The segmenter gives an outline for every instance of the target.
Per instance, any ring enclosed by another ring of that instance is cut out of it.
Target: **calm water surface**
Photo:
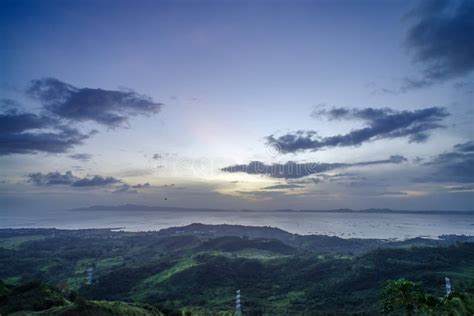
[[[143,231],[158,230],[169,227],[187,225],[193,223],[216,224],[235,224],[253,226],[268,226],[277,227],[293,233],[304,234],[323,234],[345,238],[363,238],[406,239],[420,236],[434,238],[444,234],[474,235],[474,215],[404,214],[330,213],[276,212],[225,212],[185,211],[175,212],[163,211],[159,212],[145,211],[103,211],[91,212],[55,211],[34,213],[28,212],[12,212],[2,210],[0,214],[0,228],[49,228],[72,229],[97,228],[121,228],[128,231]]]

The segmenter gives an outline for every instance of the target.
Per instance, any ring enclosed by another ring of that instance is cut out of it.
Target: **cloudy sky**
[[[7,0],[0,3],[0,203],[4,209],[60,209],[101,204],[135,204],[236,209],[298,209],[369,208],[474,210],[474,2],[470,0],[436,1],[276,1],[39,1]]]

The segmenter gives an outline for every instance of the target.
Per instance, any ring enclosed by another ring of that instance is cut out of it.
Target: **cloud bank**
[[[0,116],[0,155],[21,154],[31,154],[40,152],[51,153],[64,153],[76,146],[80,145],[88,138],[98,131],[94,130],[85,134],[70,124],[79,122],[92,121],[113,128],[125,125],[130,117],[140,115],[149,115],[158,113],[163,104],[154,102],[150,97],[128,90],[124,91],[86,88],[78,88],[54,78],[46,78],[32,81],[26,93],[42,103],[41,114],[18,112],[20,105],[13,100],[5,99],[1,101]],[[69,156],[73,159],[88,160],[87,154],[77,154]]]
[[[406,45],[415,62],[422,66],[422,78],[414,79],[409,77],[405,83],[404,89],[419,88],[427,86],[450,79],[467,75],[474,70],[474,1],[470,0],[446,1],[421,1],[421,5],[410,13],[407,18],[411,24],[406,36]]]
[[[10,110],[0,114],[0,155],[21,154],[27,154],[39,152],[54,153],[63,153],[78,145],[95,133],[94,131],[86,134],[82,133],[77,129],[66,126],[56,119],[31,113],[20,113],[15,110]]]
[[[397,155],[393,155],[389,159],[351,163],[299,163],[290,161],[283,164],[271,164],[269,165],[259,161],[253,161],[247,164],[243,164],[226,167],[220,170],[224,172],[235,173],[242,173],[264,175],[274,178],[292,179],[305,177],[313,174],[317,174],[333,170],[352,167],[363,166],[386,164],[398,164],[407,161],[405,157]]]
[[[266,137],[267,144],[275,146],[283,153],[293,153],[306,150],[317,151],[325,148],[336,147],[357,146],[370,141],[381,139],[404,138],[408,138],[409,142],[423,142],[428,139],[430,131],[444,127],[440,123],[443,119],[449,115],[445,108],[438,107],[434,107],[410,111],[396,111],[389,108],[373,109],[375,108],[355,109],[350,109],[341,107],[328,110],[320,110],[313,112],[312,117],[326,117],[331,120],[349,120],[354,119],[361,120],[367,124],[367,127],[355,130],[343,135],[338,135],[326,137],[318,137],[317,132],[312,130],[308,131],[298,131],[277,137],[273,135]]]
[[[138,189],[147,189],[151,187],[152,186],[148,183],[144,183],[144,184],[131,185],[127,184],[123,184],[121,185],[112,192],[115,193],[130,193],[134,194],[138,193]]]
[[[124,125],[131,116],[155,114],[161,109],[162,104],[154,102],[150,97],[131,91],[108,90],[88,88],[78,88],[54,78],[44,78],[46,79],[33,80],[30,85],[27,92],[30,96],[42,102],[45,109],[58,117],[74,121],[93,121],[109,127],[116,127]]]
[[[76,176],[70,171],[66,171],[65,173],[55,172],[44,173],[38,172],[27,175],[28,180],[27,181],[37,186],[47,187],[56,186],[61,186],[79,189],[84,188],[106,188],[107,192],[119,194],[135,194],[142,190],[148,189],[152,187],[149,183],[137,184],[133,185],[126,183],[120,179],[113,177],[106,177],[98,175],[94,175],[87,177],[80,177]]]
[[[423,182],[461,183],[474,183],[474,141],[468,141],[468,142],[455,145],[452,151],[443,153],[438,155],[431,160],[423,164],[424,166],[431,167],[433,170],[431,174],[425,178],[419,179]]]
[[[73,187],[102,187],[122,182],[118,179],[113,177],[104,177],[97,175],[91,177],[87,177],[81,178],[73,175],[71,171],[66,171],[63,175],[59,172],[51,172],[44,174],[39,172],[35,173],[28,174],[28,181],[38,186],[48,186],[61,185]]]

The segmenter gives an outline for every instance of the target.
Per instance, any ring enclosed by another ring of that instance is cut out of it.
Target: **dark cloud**
[[[288,183],[293,184],[317,184],[323,182],[323,181],[320,177],[324,175],[322,174],[318,174],[318,177],[301,179],[296,180],[292,180],[288,181]]]
[[[56,120],[51,118],[30,113],[19,113],[15,111],[10,111],[0,114],[0,155],[22,154],[42,152],[53,153],[63,153],[78,145],[95,133],[94,131],[87,134],[82,134],[79,130],[62,125]]]
[[[453,151],[440,154],[431,160],[423,164],[424,166],[431,167],[434,171],[428,176],[418,180],[425,182],[440,182],[463,183],[474,183],[474,141],[469,141],[469,142],[458,144],[453,147]]]
[[[53,78],[46,78],[32,81],[27,91],[30,96],[41,101],[45,109],[58,117],[74,121],[93,121],[111,127],[117,127],[123,125],[132,116],[153,114],[158,112],[161,108],[163,104],[154,102],[150,97],[127,90],[109,90],[86,88],[78,88],[74,86]]]
[[[128,90],[121,91],[85,88],[78,88],[53,78],[32,81],[26,93],[42,102],[42,115],[31,113],[22,113],[18,112],[19,105],[16,101],[8,99],[0,99],[0,155],[19,154],[28,154],[41,152],[52,153],[65,153],[75,146],[80,145],[88,138],[97,132],[82,133],[79,129],[70,126],[67,121],[77,122],[92,121],[111,127],[121,126],[132,116],[153,114],[161,109],[162,104],[154,102],[151,98]],[[77,154],[69,156],[73,159],[87,160],[87,156]]]
[[[39,172],[37,173],[32,173],[28,175],[29,180],[28,181],[36,185],[41,186],[48,186],[61,185],[73,187],[102,187],[114,184],[120,183],[122,181],[113,177],[104,177],[97,175],[87,178],[88,177],[82,178],[73,175],[71,171],[66,171],[63,175],[59,172],[52,172],[44,174]]]
[[[337,182],[343,180],[366,180],[366,177],[364,177],[358,174],[354,173],[339,173],[335,174],[324,174],[318,175],[321,177],[331,182]]]
[[[474,185],[466,185],[464,186],[459,186],[451,187],[450,186],[449,191],[461,192],[468,191],[474,191]]]
[[[334,183],[349,184],[358,182],[359,183],[369,183],[367,178],[363,176],[353,173],[338,173],[334,174],[320,173],[316,175],[318,176],[298,179],[297,180],[291,179],[288,180],[287,183],[294,184],[309,184],[330,183]],[[397,161],[395,159],[391,161]]]
[[[388,158],[389,159],[371,161],[355,163],[349,165],[352,166],[365,166],[383,164],[397,164],[402,163],[408,161],[404,156],[400,155],[393,155]]]
[[[295,184],[276,184],[278,185],[274,185],[261,188],[261,190],[271,190],[288,189],[303,188],[304,186],[299,185]]]
[[[137,193],[141,190],[150,189],[148,188],[161,189],[177,189],[175,190],[187,189],[184,187],[178,187],[174,184],[168,184],[156,186],[153,186],[149,183],[145,183],[141,184],[131,185],[125,183],[120,185],[113,191],[111,192],[116,193]]]
[[[447,1],[441,0],[421,1],[421,5],[410,13],[406,18],[411,24],[406,37],[406,42],[409,52],[413,54],[414,61],[422,66],[422,78],[416,79],[410,78],[406,80],[404,89],[419,88],[450,79],[467,75],[474,69],[474,1],[470,0]]]
[[[253,161],[248,164],[236,165],[222,168],[221,171],[233,173],[242,173],[266,175],[273,178],[281,178],[288,179],[305,177],[313,174],[317,174],[337,169],[361,166],[365,166],[383,164],[398,164],[408,160],[402,156],[394,155],[388,159],[382,160],[370,161],[354,163],[298,163],[290,161],[284,164],[273,164],[269,165],[259,161]]]
[[[128,184],[124,184],[119,186],[111,193],[121,194],[125,193],[132,194],[137,194],[138,192],[138,190],[134,189],[129,185]]]
[[[36,185],[41,186],[64,185],[71,186],[75,182],[81,179],[73,175],[71,171],[68,171],[63,174],[56,172],[51,172],[46,174],[40,173],[32,173],[28,175],[29,180],[28,181]]]
[[[469,141],[464,143],[458,144],[457,143],[454,147],[454,150],[458,152],[467,153],[474,152],[474,141]]]
[[[157,160],[171,158],[177,158],[177,154],[175,153],[171,153],[163,152],[161,153],[156,153],[152,155],[151,154],[151,159]]]
[[[49,117],[36,115],[31,113],[21,113],[16,110],[10,110],[0,114],[0,134],[16,133],[20,133],[28,130],[37,129],[54,128],[58,123],[57,121]]]
[[[333,108],[329,110],[320,110],[313,112],[312,117],[319,117],[324,116],[331,120],[354,119],[361,120],[367,124],[367,127],[355,130],[343,135],[339,135],[326,137],[318,137],[316,131],[298,131],[277,137],[271,135],[267,137],[267,143],[278,148],[283,153],[292,153],[305,150],[317,151],[325,148],[351,146],[358,146],[365,142],[381,139],[387,139],[403,137],[407,137],[410,142],[422,142],[426,141],[431,130],[443,127],[440,123],[443,119],[449,115],[444,108],[436,107],[410,111],[398,111],[388,108],[375,109],[371,108],[359,109]]]
[[[367,182],[368,179],[365,177],[357,174],[351,173],[345,173],[329,174],[321,173],[323,174],[318,174],[316,178],[312,178],[295,181],[292,181],[292,183],[303,183],[315,183],[315,184],[324,182],[325,183],[338,183],[357,182]],[[396,161],[396,157],[393,161]]]
[[[156,188],[166,189],[175,188],[180,189],[184,187],[178,187],[174,184],[166,184],[164,185],[156,186]]]
[[[413,159],[413,163],[418,164],[422,163],[425,159],[421,157],[417,156]]]
[[[145,184],[128,185],[130,184],[123,184],[117,187],[113,192],[114,193],[127,193],[136,194],[141,189],[147,189],[151,187],[152,186],[148,183],[143,183]]]
[[[54,133],[22,133],[0,134],[0,155],[22,154],[42,152],[53,153],[62,153],[66,152],[73,147],[81,144],[86,139],[91,135],[85,135],[74,129],[68,129]]]
[[[113,177],[104,177],[96,175],[91,178],[83,178],[76,181],[71,185],[74,187],[100,187],[109,185],[121,182],[122,181]]]
[[[92,155],[84,153],[78,153],[70,155],[69,156],[70,158],[76,160],[82,161],[85,162],[89,161],[92,157]]]
[[[143,183],[145,184],[139,184],[130,186],[133,188],[136,189],[150,188],[152,186],[148,183]]]

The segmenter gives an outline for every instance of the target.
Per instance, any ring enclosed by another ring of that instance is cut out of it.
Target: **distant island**
[[[111,205],[96,205],[88,207],[71,209],[68,211],[154,211],[154,212],[158,211],[162,212],[166,211],[185,212],[191,212],[189,211],[198,212],[235,212],[235,210],[216,209],[204,208],[182,208],[178,207],[158,206],[151,206],[131,204],[126,204],[120,205],[115,206]]]
[[[345,208],[338,209],[320,210],[305,209],[299,210],[288,209],[268,210],[235,210],[223,209],[201,208],[187,208],[163,206],[151,206],[132,204],[126,204],[122,205],[96,205],[88,207],[70,209],[69,211],[119,211],[138,211],[167,212],[257,212],[261,213],[270,212],[292,212],[315,213],[365,213],[388,214],[422,214],[459,215],[470,215],[474,216],[474,210],[470,211],[448,210],[395,210],[387,208],[373,208],[357,210]]]

